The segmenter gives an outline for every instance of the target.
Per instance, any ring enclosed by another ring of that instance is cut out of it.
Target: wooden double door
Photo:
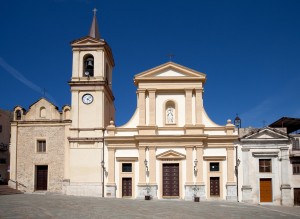
[[[36,190],[47,190],[48,176],[48,167],[47,165],[43,165],[41,166],[36,166]]]
[[[272,179],[268,178],[261,178],[260,181],[260,202],[272,202]]]
[[[132,197],[132,178],[122,178],[122,197]]]
[[[220,196],[220,178],[218,177],[210,177],[210,196]]]
[[[163,164],[163,197],[179,197],[179,164],[177,163],[172,163],[168,164]]]

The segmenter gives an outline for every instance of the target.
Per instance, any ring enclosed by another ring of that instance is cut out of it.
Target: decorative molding
[[[278,157],[278,153],[280,152],[252,152],[253,157]]]
[[[169,150],[167,151],[162,153],[156,156],[157,159],[160,160],[181,160],[186,159],[186,155],[180,153],[173,150]]]
[[[207,161],[222,161],[226,160],[226,156],[203,156],[203,159]]]
[[[118,162],[121,161],[132,161],[133,162],[138,161],[138,157],[116,157],[116,159]]]

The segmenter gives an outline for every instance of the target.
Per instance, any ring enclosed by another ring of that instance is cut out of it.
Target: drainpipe
[[[18,140],[18,122],[17,120],[16,133],[16,153],[15,160],[16,158],[15,165],[16,165],[15,168],[15,174],[16,188],[18,191],[18,184],[17,171],[18,165],[17,167],[18,162],[17,157]]]
[[[105,173],[104,169],[101,165],[102,169],[102,197],[104,197],[104,187],[105,183],[104,185]],[[102,147],[103,145],[102,150],[102,161],[104,161],[104,145],[105,147],[104,142],[104,137],[105,129],[102,129],[102,135],[103,133],[102,140]]]
[[[239,202],[239,185],[238,170],[238,146],[236,146],[236,171],[237,185],[237,202]]]

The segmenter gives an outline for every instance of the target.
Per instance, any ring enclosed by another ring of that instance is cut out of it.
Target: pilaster
[[[202,93],[203,89],[195,89],[196,106],[196,111],[195,109],[196,115],[196,125],[203,124],[202,117],[203,106],[203,102]]]
[[[145,147],[141,147],[141,145],[138,150],[139,150],[139,183],[137,184],[141,185],[145,185],[146,183],[146,171],[144,161],[146,157],[144,156],[146,156],[145,151]]]
[[[137,91],[138,95],[138,99],[139,115],[139,125],[141,126],[145,126],[146,122],[146,109],[145,92],[147,90],[143,89],[138,89]]]
[[[190,89],[185,89],[185,119],[186,117],[185,122],[185,124],[189,125],[192,124],[192,91],[194,90]]]
[[[229,183],[233,183],[235,182],[234,177],[234,148],[233,146],[231,147],[227,147],[227,182]]]
[[[196,180],[196,184],[203,184],[203,148],[201,147],[197,147],[196,150],[196,157],[198,161],[196,168],[197,168]]]
[[[156,90],[149,90],[151,89],[148,90],[149,94],[149,115],[150,119],[149,124],[150,126],[154,126],[156,123],[156,95]]]
[[[186,185],[191,185],[195,184],[193,182],[193,165],[194,167],[193,162],[193,147],[186,147]]]
[[[108,148],[108,165],[109,163],[108,168],[108,180],[107,184],[115,184],[115,149],[113,148]]]
[[[151,185],[155,185],[157,184],[156,179],[156,148],[154,147],[149,147],[149,180]]]

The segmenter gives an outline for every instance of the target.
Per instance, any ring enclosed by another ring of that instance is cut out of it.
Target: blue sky
[[[175,55],[172,61],[207,74],[207,81],[205,85],[204,101],[205,109],[212,120],[221,125],[225,125],[228,118],[234,119],[237,112],[242,120],[242,126],[262,127],[284,116],[300,118],[300,85],[300,1],[292,0],[180,0],[132,0],[125,1],[119,0],[99,1],[83,0],[16,0],[14,1],[2,1],[0,9],[0,67],[1,85],[0,108],[11,110],[18,104],[26,109],[43,95],[43,89],[46,89],[46,97],[60,108],[66,104],[70,104],[70,89],[67,83],[71,77],[72,53],[70,45],[71,41],[87,35],[92,21],[94,6],[98,9],[97,15],[101,36],[111,45],[116,65],[113,74],[113,89],[115,97],[116,115],[116,124],[121,125],[130,119],[136,108],[136,88],[133,82],[134,75],[169,61],[167,54],[171,53]]]

